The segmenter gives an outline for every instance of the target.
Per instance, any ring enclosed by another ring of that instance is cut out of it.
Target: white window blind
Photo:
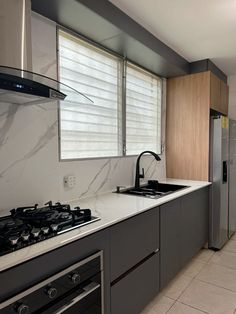
[[[65,88],[64,91],[68,96],[65,101],[60,103],[60,139],[61,159],[70,159],[94,157],[116,156],[121,155],[122,140],[121,137],[121,97],[121,63],[119,59],[71,35],[60,30],[59,33],[59,73],[60,81],[70,86],[84,94],[94,101],[93,103],[85,98],[79,96]]]
[[[126,70],[126,155],[135,155],[145,150],[151,150],[159,154],[161,153],[161,115],[162,93],[162,80],[159,78],[129,63],[128,62]]]

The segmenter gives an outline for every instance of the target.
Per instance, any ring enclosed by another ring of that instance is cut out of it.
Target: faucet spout
[[[149,154],[153,155],[156,160],[159,161],[162,159],[154,152],[150,151],[144,151],[141,153],[140,154],[137,159],[136,166],[135,184],[135,188],[139,188],[140,186],[140,178],[144,178],[144,170],[141,175],[140,170],[140,160],[141,156],[145,154]]]

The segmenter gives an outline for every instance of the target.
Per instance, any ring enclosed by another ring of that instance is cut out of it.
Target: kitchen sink
[[[158,181],[154,180],[149,180],[147,184],[139,187],[138,189],[134,187],[122,190],[117,189],[119,190],[117,192],[119,193],[131,195],[139,196],[156,199],[167,195],[175,192],[179,190],[187,188],[188,186],[179,185],[163,183],[159,183]]]

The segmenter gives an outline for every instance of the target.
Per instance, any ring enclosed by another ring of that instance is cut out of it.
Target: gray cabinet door
[[[182,221],[181,202],[179,198],[175,200],[165,204],[160,207],[160,254],[160,286],[161,288],[165,287],[168,282],[176,275],[181,268],[181,249],[182,225]]]
[[[159,248],[159,208],[154,208],[138,215],[127,220],[117,224],[110,228],[110,238],[111,270],[111,281],[116,279],[145,258]]]
[[[209,193],[208,188],[204,188],[196,191],[185,196],[181,198],[182,222],[182,234],[183,234],[181,243],[182,253],[181,252],[183,266],[203,247],[208,240],[208,229],[209,207]]]
[[[170,202],[165,204],[160,207],[160,228],[161,232],[160,239],[160,284],[161,288],[165,287],[170,280],[177,274],[179,270],[187,264],[191,259],[204,245],[208,240],[208,228],[209,206],[209,188],[203,188]]]
[[[140,313],[143,308],[155,297],[159,290],[159,253],[156,253],[151,257],[141,264],[119,281],[111,287],[111,314],[136,314]]]

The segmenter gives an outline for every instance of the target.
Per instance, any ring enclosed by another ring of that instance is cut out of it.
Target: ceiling
[[[190,62],[208,58],[212,60],[226,75],[236,75],[236,0],[155,0],[109,0],[128,15],[162,41]]]

